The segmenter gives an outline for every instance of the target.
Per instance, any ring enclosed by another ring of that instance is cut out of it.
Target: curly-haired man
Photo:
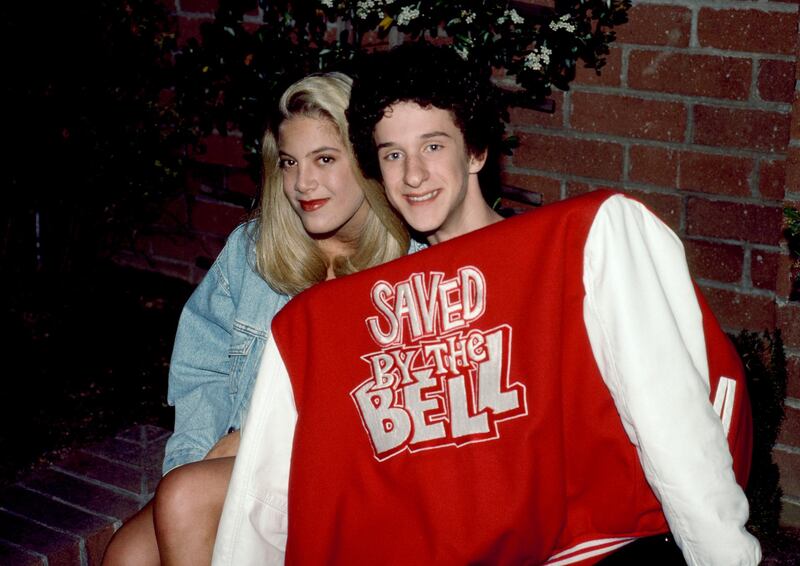
[[[744,528],[748,504],[740,486],[748,475],[751,420],[740,361],[690,278],[680,239],[641,204],[620,194],[600,190],[503,221],[480,195],[487,164],[493,163],[502,131],[491,81],[446,47],[405,45],[371,56],[355,84],[348,113],[353,143],[365,172],[382,180],[389,200],[413,229],[434,246],[410,256],[318,287],[294,299],[273,322],[224,513],[214,562],[221,564],[254,564],[266,557],[289,562],[340,564],[632,564],[753,565],[760,560],[760,545]]]

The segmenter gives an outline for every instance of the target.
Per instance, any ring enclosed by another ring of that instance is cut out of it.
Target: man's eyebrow
[[[442,137],[453,138],[449,134],[443,131],[433,131],[435,132],[430,132],[419,136],[423,139],[427,139],[435,137]]]
[[[432,138],[439,137],[446,137],[452,139],[451,135],[443,131],[434,131],[432,132],[428,132],[420,135],[419,138],[425,140]],[[377,145],[376,148],[378,150],[396,145],[396,142],[389,141]]]

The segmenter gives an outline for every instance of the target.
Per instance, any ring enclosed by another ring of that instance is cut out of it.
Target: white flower
[[[420,15],[419,9],[415,8],[411,8],[410,6],[404,6],[401,10],[397,17],[397,24],[402,26],[406,25],[416,18]]]
[[[332,9],[334,0],[321,0],[321,3],[325,6]]]
[[[465,23],[470,24],[474,21],[476,17],[476,13],[466,10],[462,10],[461,13],[462,18],[464,19]]]
[[[514,24],[521,24],[525,22],[524,18],[517,13],[515,9],[506,10],[505,15],[509,17]]]
[[[363,0],[356,3],[356,14],[360,19],[364,19],[368,18],[371,9],[377,7],[377,5],[379,0]]]
[[[531,52],[525,57],[523,65],[525,68],[537,71],[541,71],[545,65],[549,65],[552,51],[545,46],[541,46]]]
[[[549,27],[552,31],[564,30],[570,33],[574,33],[576,29],[576,26],[570,22],[570,14],[566,14],[561,16],[558,20],[554,20],[550,22]]]

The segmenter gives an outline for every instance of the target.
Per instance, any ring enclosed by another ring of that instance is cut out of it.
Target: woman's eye
[[[334,162],[335,158],[331,156],[323,155],[318,158],[321,163],[324,164],[329,164]]]
[[[286,158],[280,158],[279,161],[278,165],[280,169],[285,169],[293,166],[296,164],[295,160]]]

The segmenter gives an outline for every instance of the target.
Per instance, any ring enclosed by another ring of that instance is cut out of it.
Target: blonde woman
[[[263,141],[264,184],[261,204],[253,219],[237,228],[210,270],[187,303],[182,314],[171,361],[168,400],[176,409],[175,431],[167,444],[162,479],[152,500],[113,537],[104,560],[105,565],[209,564],[217,527],[238,444],[239,432],[272,318],[290,297],[321,281],[351,273],[400,257],[409,249],[409,235],[388,204],[378,183],[364,179],[358,167],[349,140],[345,115],[352,81],[341,73],[308,76],[287,89]]]

